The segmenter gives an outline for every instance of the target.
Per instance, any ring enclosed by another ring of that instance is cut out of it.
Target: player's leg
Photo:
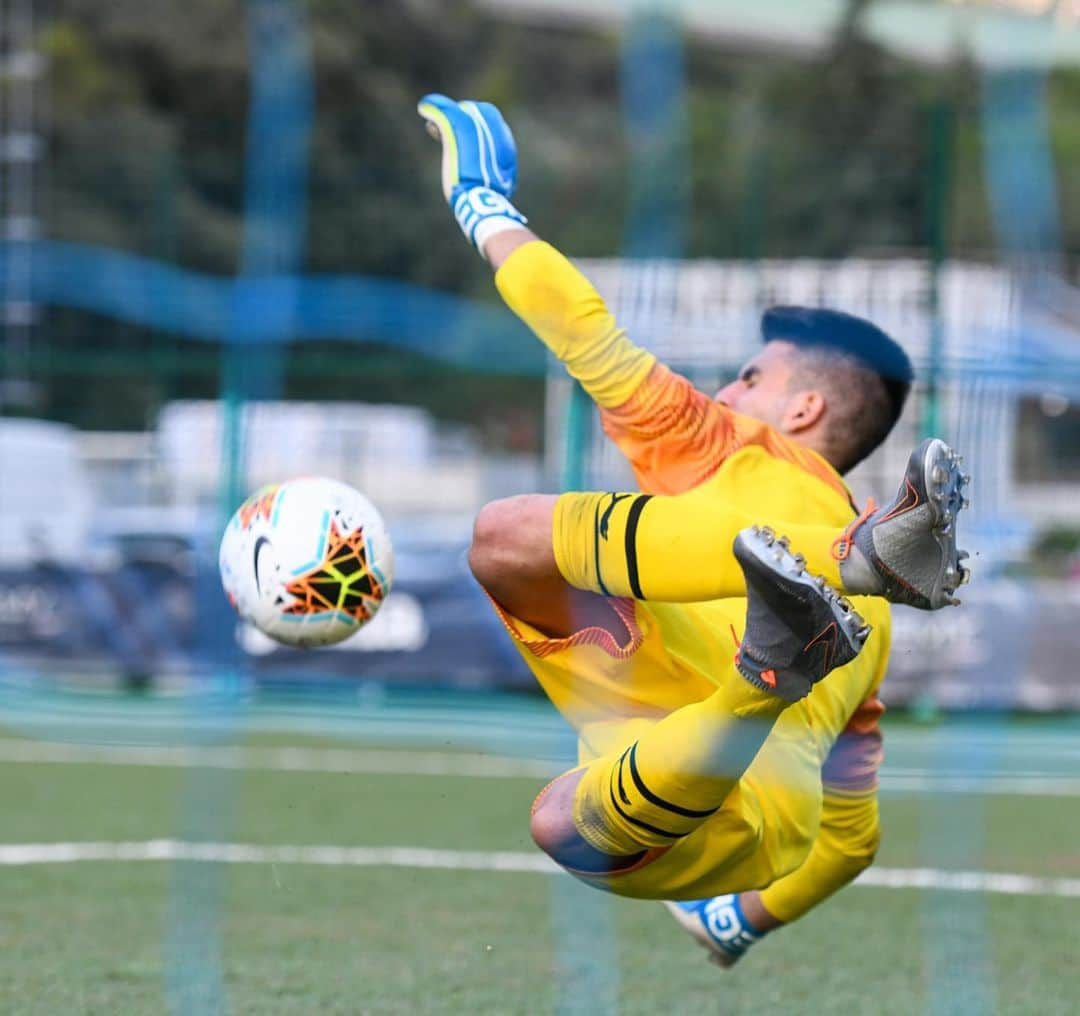
[[[666,906],[679,925],[708,950],[710,959],[722,968],[730,968],[755,944],[768,934],[800,918],[851,882],[872,863],[880,840],[879,812],[876,792],[851,798],[826,791],[822,800],[820,826],[808,856],[799,868],[763,889],[725,894],[698,900],[666,902]]]
[[[624,873],[651,861],[692,832],[719,809],[757,753],[781,713],[833,669],[856,657],[869,631],[849,604],[806,570],[794,555],[749,529],[735,539],[734,554],[744,572],[747,591],[747,621],[742,643],[727,671],[717,675],[718,690],[703,701],[678,709],[651,727],[621,753],[603,757],[554,781],[538,798],[533,810],[532,831],[537,844],[562,865],[581,874]]]
[[[880,721],[885,708],[875,693],[864,699],[837,737],[835,731],[839,721],[830,716],[830,702],[813,709],[816,729],[834,737],[822,767],[823,805],[819,832],[807,861],[800,868],[763,890],[756,902],[762,911],[780,923],[790,923],[852,881],[873,862],[880,839],[879,815],[877,795],[879,770],[884,756]]]
[[[678,603],[744,595],[743,575],[730,555],[732,535],[752,522],[778,524],[815,573],[848,594],[882,594],[891,600],[930,609],[952,602],[956,587],[968,577],[960,561],[967,555],[956,548],[956,516],[964,504],[959,461],[943,443],[933,438],[913,451],[903,483],[892,503],[874,511],[873,504],[844,531],[770,520],[766,506],[755,519],[698,491],[670,498],[628,493],[593,493],[513,498],[486,506],[478,518],[469,560],[478,579],[504,608],[553,636],[566,635],[588,623],[619,631],[617,620],[603,601],[573,593],[568,586],[594,593]]]
[[[750,523],[781,530],[811,569],[848,595],[882,595],[892,601],[932,610],[954,601],[953,593],[968,575],[960,561],[968,555],[956,548],[956,516],[965,504],[960,461],[943,442],[931,438],[913,452],[904,479],[893,501],[879,510],[871,500],[865,512],[843,531],[771,519],[767,504],[752,517],[730,505],[719,503],[704,489],[673,497],[604,493],[566,494],[556,502],[553,520],[553,552],[561,573],[576,587],[623,596],[671,602],[702,601],[740,594],[740,576],[730,556],[730,532]]]
[[[625,631],[606,598],[612,596],[673,602],[688,602],[746,596],[745,577],[730,551],[735,535],[756,521],[732,506],[695,494],[653,498],[640,494],[596,492],[562,495],[521,495],[486,504],[476,519],[469,558],[473,574],[493,599],[509,613],[553,637],[564,637],[590,626],[602,627],[620,638]],[[784,545],[807,549],[806,566],[836,588],[842,588],[840,565],[831,550],[843,531],[825,526],[785,526]],[[643,525],[640,506],[649,501],[649,516]]]
[[[515,618],[522,620],[550,638],[564,638],[591,627],[607,630],[620,645],[625,639],[625,627],[615,610],[603,595],[574,587],[564,578],[557,565],[552,542],[552,522],[558,497],[551,495],[522,495],[489,503],[480,512],[476,521],[469,553],[470,568],[478,581],[498,605]]]

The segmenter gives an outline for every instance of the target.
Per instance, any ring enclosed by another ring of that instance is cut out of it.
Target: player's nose
[[[714,397],[714,401],[729,407],[732,407],[740,389],[741,383],[738,379],[730,383],[719,390]]]

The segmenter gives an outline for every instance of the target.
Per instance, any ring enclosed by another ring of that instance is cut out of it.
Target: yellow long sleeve
[[[614,408],[626,403],[645,379],[656,362],[655,356],[632,342],[618,325],[599,294],[591,284],[562,254],[542,240],[525,244],[510,255],[495,276],[496,285],[505,302],[546,345],[601,407]]]
[[[761,901],[769,913],[785,923],[795,920],[852,881],[873,862],[880,839],[878,802],[876,793],[851,797],[825,793],[820,828],[808,858],[797,870],[761,891]]]

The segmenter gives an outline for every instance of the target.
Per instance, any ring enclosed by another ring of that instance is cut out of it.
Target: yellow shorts
[[[605,724],[636,718],[659,718],[691,702],[701,701],[715,691],[718,683],[710,676],[729,666],[742,634],[746,600],[734,599],[701,604],[661,604],[614,598],[607,600],[627,630],[620,640],[601,628],[585,628],[568,637],[553,639],[506,612],[499,604],[492,602],[533,674],[555,707],[587,743],[587,729],[599,724],[599,737]],[[586,753],[590,759],[601,752]]]
[[[887,608],[881,601],[860,600],[859,609],[877,627],[871,642],[854,662],[831,673],[807,698],[785,710],[754,760],[720,810],[668,851],[637,870],[589,882],[623,895],[646,898],[692,898],[763,887],[797,868],[808,854],[819,825],[822,794],[822,770],[836,742],[862,704],[872,703],[888,651],[889,630]],[[742,634],[746,606],[743,598],[699,604],[658,604],[627,600],[609,601],[626,627],[626,640],[618,640],[602,629],[584,629],[567,638],[553,640],[496,606],[515,643],[553,704],[578,732],[580,763],[624,749],[639,736],[643,729],[674,710],[710,696],[717,684],[708,675],[728,666]],[[841,789],[863,793],[876,777],[876,755],[866,782]],[[868,707],[874,741],[880,747],[876,723],[881,708]]]

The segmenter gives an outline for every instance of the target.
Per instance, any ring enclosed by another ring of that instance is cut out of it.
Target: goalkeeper
[[[442,145],[442,188],[465,235],[492,265],[502,297],[579,380],[599,407],[604,429],[631,462],[641,491],[522,496],[488,504],[477,519],[469,562],[539,683],[579,736],[580,765],[545,787],[533,807],[532,835],[549,856],[582,879],[626,896],[689,901],[673,907],[680,920],[726,966],[768,930],[797,918],[851,880],[872,861],[878,840],[877,771],[881,758],[878,691],[889,654],[888,600],[933,610],[951,601],[965,574],[955,542],[956,514],[963,505],[958,461],[940,440],[929,440],[915,450],[895,502],[856,513],[842,475],[881,443],[900,414],[912,378],[902,349],[871,323],[835,311],[775,307],[762,318],[763,349],[711,400],[626,337],[588,281],[560,254],[533,234],[510,201],[516,186],[516,154],[511,134],[495,106],[429,95],[418,110]],[[860,597],[854,606],[833,590]]]

